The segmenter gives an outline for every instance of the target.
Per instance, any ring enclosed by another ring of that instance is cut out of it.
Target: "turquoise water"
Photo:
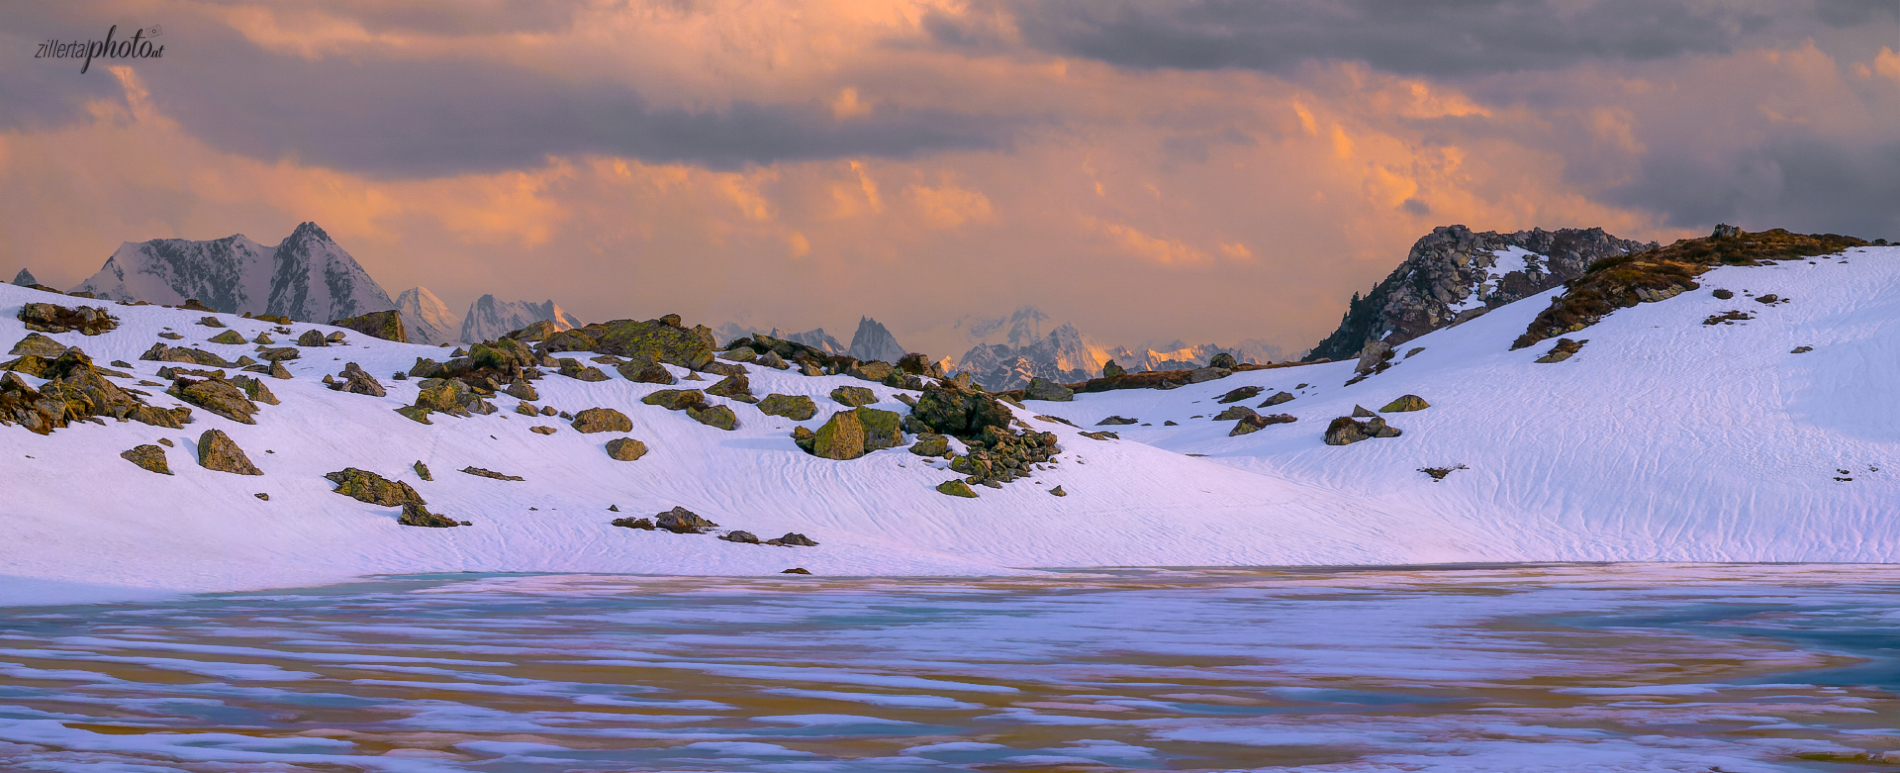
[[[965,579],[692,578],[468,575],[401,577],[294,591],[210,595],[168,602],[6,610],[0,625],[0,769],[118,771],[590,771],[1307,770],[1311,771],[1680,770],[1867,770],[1900,748],[1894,625],[1900,618],[1900,579],[1883,567],[1613,565],[1250,570],[1144,569]]]

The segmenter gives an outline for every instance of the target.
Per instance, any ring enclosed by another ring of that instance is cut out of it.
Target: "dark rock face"
[[[401,314],[397,309],[385,310],[330,321],[331,325],[350,329],[379,339],[403,343],[410,342]]]
[[[789,532],[781,537],[766,540],[764,544],[780,546],[792,546],[815,547],[819,544],[801,533]],[[810,572],[801,572],[807,574]]]
[[[630,438],[617,438],[607,442],[605,449],[610,458],[620,461],[634,461],[644,456],[648,451],[647,446],[641,441]]]
[[[854,408],[871,404],[877,402],[877,397],[873,391],[865,387],[849,386],[840,386],[831,391],[830,396],[837,403]]]
[[[243,451],[227,434],[220,430],[212,429],[203,433],[198,442],[199,465],[207,469],[243,475],[262,475],[263,473],[254,466]]]
[[[1338,417],[1331,422],[1325,434],[1324,442],[1329,445],[1342,446],[1372,438],[1387,438],[1400,436],[1402,432],[1396,428],[1388,426],[1382,418],[1372,418],[1362,422],[1348,417]]]
[[[577,431],[583,433],[616,432],[630,432],[632,428],[631,420],[624,414],[614,409],[595,407],[577,412],[571,426]]]
[[[1595,261],[1657,246],[1613,237],[1599,228],[1521,231],[1516,233],[1474,232],[1463,226],[1440,227],[1414,244],[1407,258],[1365,297],[1355,296],[1339,328],[1304,357],[1308,360],[1342,360],[1356,356],[1370,341],[1383,341],[1393,346],[1454,323],[1460,316],[1453,306],[1470,306],[1470,311],[1489,309],[1550,289],[1578,276]],[[1507,271],[1500,271],[1500,254],[1508,254],[1513,246],[1536,254],[1520,261],[1505,259]]]
[[[402,512],[398,519],[399,524],[405,526],[435,528],[446,528],[469,525],[464,522],[458,522],[440,515],[432,513],[419,503],[405,503],[402,507]]]
[[[393,507],[407,504],[424,505],[426,501],[406,482],[389,480],[375,473],[352,467],[339,471],[328,473],[323,477],[338,485],[334,492],[370,504],[387,507]]]
[[[654,519],[654,523],[657,528],[680,534],[698,534],[717,527],[718,525],[682,507],[677,506],[668,511],[657,514]]]
[[[1040,377],[1033,377],[1024,390],[1024,399],[1063,402],[1072,401],[1075,393],[1067,387]]]
[[[815,414],[816,410],[815,402],[808,396],[799,395],[795,396],[776,394],[771,394],[758,403],[757,408],[766,415],[779,416],[798,421],[810,420]]]
[[[386,396],[385,389],[376,379],[366,372],[356,362],[349,362],[343,370],[340,379],[330,384],[330,389],[347,393],[379,397]]]
[[[118,326],[118,320],[101,307],[84,306],[74,309],[47,303],[26,303],[16,315],[28,330],[44,333],[62,333],[76,331],[88,336],[99,335],[112,330]]]
[[[172,475],[167,462],[163,447],[153,444],[143,444],[121,453],[121,457],[148,471],[166,475]]]

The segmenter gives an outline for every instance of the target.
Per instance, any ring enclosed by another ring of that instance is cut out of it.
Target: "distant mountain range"
[[[557,331],[581,327],[584,323],[578,318],[567,312],[550,300],[538,304],[520,301],[504,302],[489,294],[485,294],[471,305],[469,312],[464,316],[460,332],[460,340],[464,342],[477,342],[495,339],[539,321],[552,321]]]
[[[1104,346],[1089,339],[1067,322],[1043,334],[1041,325],[1051,317],[1032,306],[1022,306],[1006,317],[965,317],[954,325],[977,343],[957,362],[955,370],[968,373],[988,390],[1008,390],[1023,387],[1035,376],[1067,384],[1100,377],[1103,365],[1112,360],[1130,372],[1196,368],[1207,364],[1215,354],[1229,353],[1242,363],[1262,363],[1285,359],[1281,348],[1250,338],[1230,347],[1208,344],[1191,346],[1177,340],[1160,346],[1145,343],[1134,349],[1127,346]]]
[[[103,298],[173,305],[192,299],[220,312],[280,315],[302,321],[324,322],[397,307],[387,294],[354,259],[314,223],[305,222],[275,247],[266,247],[241,234],[210,241],[163,239],[123,244],[95,274],[73,289]]]

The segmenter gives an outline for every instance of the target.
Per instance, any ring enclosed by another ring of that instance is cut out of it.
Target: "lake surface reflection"
[[[468,575],[405,577],[287,592],[209,595],[171,602],[0,610],[0,769],[58,771],[910,771],[1287,770],[1320,771],[1678,771],[1873,770],[1900,763],[1899,575],[1882,566],[1553,565],[1351,569],[1159,569],[1057,572],[1025,577],[881,579]]]

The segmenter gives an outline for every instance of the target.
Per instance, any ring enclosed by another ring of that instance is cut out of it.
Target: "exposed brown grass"
[[[1513,343],[1512,349],[1524,348],[1545,339],[1581,330],[1594,324],[1618,308],[1634,307],[1637,303],[1661,300],[1700,286],[1692,279],[1718,265],[1761,265],[1766,262],[1828,254],[1870,243],[1856,238],[1831,234],[1807,235],[1776,229],[1759,233],[1739,232],[1735,235],[1682,240],[1653,250],[1598,260],[1584,274],[1566,283],[1567,291],[1529,325],[1526,332]]]

